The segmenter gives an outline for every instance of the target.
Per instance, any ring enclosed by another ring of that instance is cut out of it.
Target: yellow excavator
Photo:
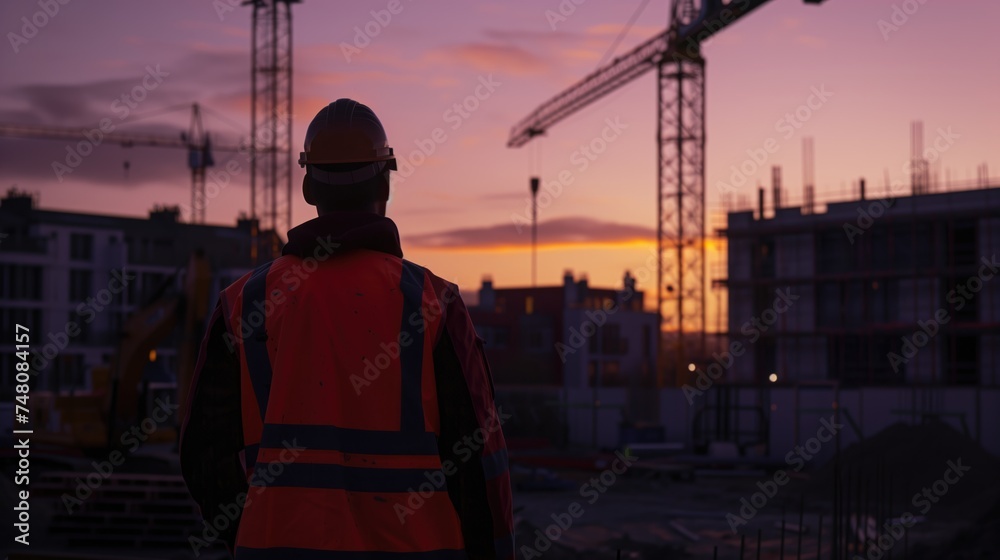
[[[177,358],[177,403],[181,406],[169,421],[155,424],[155,430],[144,440],[150,442],[171,442],[177,439],[176,428],[186,411],[187,392],[193,375],[203,326],[207,317],[212,279],[210,264],[200,250],[190,256],[184,279],[183,291],[166,292],[131,315],[126,322],[110,365],[93,367],[90,372],[91,391],[66,394],[40,392],[33,395],[35,436],[39,442],[88,451],[107,450],[122,446],[122,435],[135,426],[143,427],[140,406],[146,403],[146,385],[141,381],[147,364],[155,358],[155,350],[180,324],[181,330]]]

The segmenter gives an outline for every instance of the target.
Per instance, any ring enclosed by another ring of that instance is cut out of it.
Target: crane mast
[[[688,333],[698,334],[693,343],[697,353],[704,355],[706,344],[706,268],[705,247],[706,225],[705,180],[705,61],[701,54],[701,43],[770,0],[754,0],[672,0],[670,27],[611,61],[544,103],[515,125],[510,132],[508,147],[520,147],[561,121],[652,70],[657,71],[657,253],[658,257],[657,312],[661,331],[674,332],[675,378],[687,361]],[[666,386],[664,368],[657,363],[657,386]],[[657,361],[663,362],[662,336],[657,336]],[[823,0],[804,0],[818,5]]]
[[[301,0],[245,0],[242,4],[252,6],[251,69],[251,217],[260,219],[261,227],[277,232],[286,231],[292,227],[292,73],[292,30],[291,5]]]

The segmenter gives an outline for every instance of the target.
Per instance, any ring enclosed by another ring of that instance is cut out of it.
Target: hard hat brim
[[[397,170],[396,159],[392,152],[392,148],[388,148],[388,153],[384,155],[375,155],[371,157],[360,158],[356,157],[322,157],[310,156],[310,152],[300,152],[300,156],[298,160],[300,167],[307,165],[340,164],[359,163],[370,163],[384,161],[389,162],[391,170]]]

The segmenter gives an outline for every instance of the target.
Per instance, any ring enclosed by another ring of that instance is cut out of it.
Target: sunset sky
[[[655,78],[650,73],[555,127],[546,137],[517,150],[505,146],[510,127],[536,106],[595,69],[641,1],[584,1],[560,22],[545,13],[559,10],[560,0],[477,2],[402,0],[402,10],[366,45],[346,57],[344,48],[388,1],[346,2],[307,0],[294,8],[295,79],[294,150],[298,152],[307,122],[327,102],[348,96],[371,106],[380,117],[398,154],[406,157],[439,126],[447,136],[394,192],[389,212],[400,228],[405,255],[470,290],[488,273],[499,287],[530,282],[529,233],[516,230],[514,215],[526,216],[531,155],[539,153],[543,183],[569,169],[574,182],[540,212],[539,283],[559,283],[564,268],[588,274],[593,285],[619,285],[623,270],[642,268],[655,244]],[[769,185],[770,165],[781,165],[792,202],[801,199],[801,138],[815,137],[818,198],[845,194],[858,177],[868,177],[878,192],[886,168],[894,181],[906,181],[910,121],[921,118],[929,144],[945,129],[957,138],[940,157],[940,175],[962,180],[974,179],[976,166],[987,162],[995,177],[1000,169],[1000,32],[1000,3],[987,0],[828,0],[819,7],[796,0],[774,0],[704,44],[707,67],[707,171],[710,212],[720,211],[720,187],[752,151],[773,137],[780,148],[738,193],[751,200],[757,182]],[[186,109],[143,120],[134,117],[197,101],[212,111],[205,120],[218,141],[233,141],[249,131],[250,7],[217,13],[229,0],[69,2],[15,53],[9,33],[21,33],[22,18],[39,10],[37,0],[5,0],[0,6],[0,20],[6,40],[0,51],[0,122],[92,128],[109,116],[119,131],[166,133],[188,126]],[[190,197],[184,152],[103,145],[60,183],[50,164],[65,157],[66,142],[4,139],[0,139],[0,172],[5,183],[38,193],[44,208],[143,216],[155,204],[185,204]],[[207,207],[208,222],[234,225],[237,213],[249,210],[249,172],[244,172]],[[621,54],[667,26],[668,0],[651,1],[613,55]],[[122,121],[112,104],[156,66],[169,75]],[[601,133],[609,119],[623,125],[616,140],[584,170],[572,153]],[[821,89],[830,94],[803,124],[787,136],[777,124]],[[445,112],[474,92],[483,79],[495,90],[461,121]],[[915,9],[895,30],[883,26],[903,4]],[[314,210],[296,197],[294,223],[314,217]],[[121,165],[126,158],[132,165],[127,179]],[[297,166],[293,185],[302,180]]]

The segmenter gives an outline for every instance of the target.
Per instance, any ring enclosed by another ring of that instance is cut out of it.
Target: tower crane
[[[291,6],[302,0],[243,0],[242,5],[252,6],[251,67],[251,217],[260,219],[262,227],[279,232],[292,228],[292,182],[293,166],[292,137],[293,85],[292,74],[293,52]]]
[[[507,145],[512,148],[523,146],[561,121],[652,70],[657,71],[657,247],[658,263],[657,286],[657,312],[661,329],[674,330],[677,337],[676,372],[685,364],[685,333],[699,333],[701,354],[705,348],[705,283],[706,277],[705,240],[705,62],[701,52],[701,43],[770,0],[672,0],[670,25],[666,30],[606,64],[539,106],[512,128]],[[675,305],[672,313],[664,315],[665,290]],[[662,336],[657,336],[657,360],[662,361]],[[658,365],[657,385],[664,386],[664,370]],[[810,4],[821,4],[823,0],[803,0]]]
[[[188,166],[191,172],[191,223],[204,223],[206,202],[205,183],[207,167],[214,166],[213,151],[237,152],[249,150],[236,145],[223,145],[213,144],[202,122],[200,107],[196,102],[193,106],[188,131],[183,131],[177,136],[164,136],[115,132],[102,133],[99,143],[118,144],[124,147],[143,146],[165,148],[186,149],[188,153]],[[58,127],[27,125],[0,124],[0,136],[33,139],[64,140],[75,140],[88,139],[88,130],[74,127]]]

